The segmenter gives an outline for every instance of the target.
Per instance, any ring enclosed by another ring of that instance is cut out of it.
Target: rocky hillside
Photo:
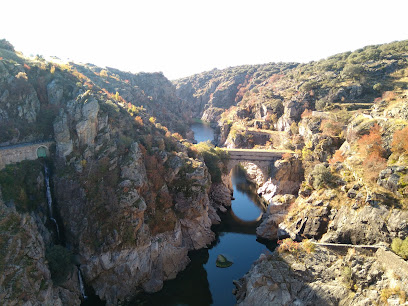
[[[14,51],[12,46],[3,40],[0,45],[0,123],[2,131],[0,142],[2,146],[42,140],[53,140],[56,144],[47,160],[40,161],[28,161],[8,166],[0,172],[0,183],[7,209],[2,203],[2,237],[9,237],[3,243],[2,265],[8,269],[8,274],[3,273],[0,292],[7,306],[23,300],[57,304],[59,300],[72,305],[79,305],[81,294],[75,264],[81,270],[85,283],[102,299],[112,305],[129,298],[141,291],[154,292],[161,288],[164,280],[174,278],[189,262],[187,251],[204,247],[215,238],[211,229],[212,221],[218,218],[208,196],[211,185],[211,178],[200,151],[192,154],[175,131],[185,133],[189,112],[184,102],[177,98],[172,84],[160,74],[130,74],[111,69],[102,69],[91,65],[63,64],[45,61],[40,57],[29,59]],[[50,165],[52,174],[53,212],[52,216],[45,197],[43,163]],[[19,223],[24,230],[20,235],[14,229]],[[35,252],[27,258],[18,254],[26,252]],[[15,272],[11,266],[20,266]],[[32,284],[31,289],[22,287]]]
[[[252,147],[256,144],[260,144],[275,147],[282,145],[289,147],[296,146],[297,137],[284,144],[273,131],[283,131],[290,134],[298,134],[298,125],[304,111],[327,111],[369,109],[373,104],[375,99],[381,98],[383,94],[390,91],[398,94],[405,88],[407,73],[408,41],[402,41],[383,45],[370,46],[354,51],[335,55],[319,61],[305,64],[272,64],[257,66],[245,66],[212,71],[175,81],[178,95],[193,105],[195,115],[206,121],[217,123],[220,129],[219,144],[231,147]],[[271,135],[261,140],[259,133],[254,133],[251,128],[263,129]]]
[[[317,62],[295,65],[281,65],[282,70],[256,80],[264,66],[233,68],[221,71],[216,70],[176,81],[178,94],[195,106],[195,115],[217,124],[219,130],[218,145],[233,148],[273,148],[293,150],[295,154],[275,163],[269,181],[262,180],[249,165],[250,174],[260,187],[258,191],[270,204],[257,233],[261,237],[268,239],[288,238],[272,256],[260,259],[237,285],[237,299],[241,305],[298,304],[354,304],[405,303],[407,270],[400,271],[397,266],[389,266],[390,261],[399,260],[405,265],[402,259],[385,259],[396,255],[390,251],[381,249],[374,253],[356,252],[352,247],[348,253],[319,246],[301,253],[302,246],[297,242],[307,238],[324,243],[363,245],[383,245],[407,260],[406,245],[408,241],[408,192],[407,187],[408,157],[408,41],[370,46],[351,52],[342,53]],[[292,183],[302,179],[298,196],[279,190],[280,180],[285,180],[284,188],[289,177]],[[281,164],[294,165],[282,175]]]
[[[221,113],[240,102],[246,92],[252,89],[274,75],[281,74],[290,69],[298,65],[294,63],[280,63],[278,64],[273,63],[262,65],[250,65],[233,67],[222,70],[216,69],[198,74],[175,81],[178,96],[189,103],[193,110],[193,117],[200,118],[205,121],[216,122],[220,117]]]
[[[403,259],[408,259],[405,249],[408,241],[408,158],[408,91],[397,89],[376,100],[372,107],[367,113],[315,112],[305,113],[299,124],[299,132],[305,145],[296,152],[305,170],[305,179],[300,188],[298,197],[287,202],[281,201],[275,195],[261,226],[256,230],[259,236],[270,239],[280,239],[288,237],[271,257],[260,259],[238,284],[237,299],[243,305],[258,304],[274,302],[284,305],[295,303],[311,304],[318,303],[330,305],[381,304],[406,305],[408,265]],[[322,243],[365,245],[379,245],[384,246],[374,253],[355,251],[352,247],[344,258],[344,251],[317,246],[302,252],[302,245],[297,242],[306,239],[313,239]],[[394,266],[391,262],[401,262]]]

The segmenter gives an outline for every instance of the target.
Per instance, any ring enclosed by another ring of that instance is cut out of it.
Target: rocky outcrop
[[[275,252],[269,256],[262,255],[254,264],[249,272],[241,279],[235,282],[236,288],[235,293],[238,305],[365,305],[385,302],[396,305],[404,301],[405,293],[408,289],[406,270],[400,268],[396,265],[390,266],[388,261],[397,260],[395,254],[379,249],[374,255],[354,249],[350,249],[346,256],[341,252],[316,246],[310,253],[295,250],[293,254]],[[408,270],[408,265],[399,259],[401,264]]]
[[[178,96],[189,103],[192,107],[194,116],[210,122],[217,122],[221,113],[232,106],[237,105],[242,99],[244,94],[272,75],[282,73],[291,68],[295,67],[298,64],[290,63],[272,63],[263,65],[248,65],[228,68],[224,70],[215,69],[185,78],[174,81]]]
[[[338,210],[332,210],[330,217],[331,221],[327,230],[327,233],[323,236],[321,241],[330,242],[360,244],[376,244],[380,242],[390,243],[392,238],[399,237],[404,237],[408,231],[408,224],[407,222],[408,212],[395,209],[390,210],[386,207],[381,205],[377,207],[367,205],[358,211],[351,208],[343,207]]]
[[[271,203],[273,197],[278,194],[296,194],[298,191],[301,183],[303,179],[304,171],[301,160],[295,158],[291,158],[286,160],[277,160],[272,167],[270,178],[259,187],[257,193],[262,196],[267,203]]]
[[[222,183],[213,183],[210,188],[209,197],[211,203],[209,212],[209,216],[213,224],[217,224],[221,222],[218,212],[226,212],[227,208],[231,206],[232,190]]]
[[[0,82],[0,122],[8,119],[15,118],[26,121],[28,124],[36,121],[40,108],[40,102],[37,96],[35,89],[29,81],[27,75],[23,69],[14,66],[2,61],[0,64],[0,74],[5,82]]]
[[[327,203],[321,201],[315,203],[295,215],[288,217],[284,224],[280,224],[280,237],[286,237],[290,236],[294,240],[300,241],[304,238],[309,238],[319,239],[326,233],[329,220],[329,216],[330,210]]]
[[[123,153],[119,153],[120,148],[114,140],[113,133],[118,132],[114,126],[105,126],[105,114],[92,104],[98,105],[94,96],[88,94],[77,99],[70,109],[71,127],[77,127],[76,122],[85,122],[89,127],[90,133],[79,134],[77,129],[70,129],[70,139],[74,139],[74,150],[81,156],[62,162],[72,171],[67,175],[55,178],[56,196],[66,232],[67,241],[72,244],[79,255],[81,269],[86,283],[92,286],[99,297],[111,305],[137,294],[138,290],[153,292],[160,290],[165,280],[174,278],[189,262],[188,251],[205,247],[214,239],[214,234],[211,230],[212,223],[217,217],[208,197],[210,180],[207,169],[202,161],[189,159],[180,143],[180,152],[172,154],[156,147],[147,152],[144,146],[134,141]],[[95,115],[85,117],[82,113],[87,112]],[[162,143],[158,136],[152,142]]]
[[[302,114],[305,109],[305,105],[304,103],[300,103],[296,101],[287,101],[289,102],[285,102],[283,115],[280,117],[276,125],[276,129],[279,131],[290,131],[291,124],[294,122],[298,122],[300,119],[301,114]]]
[[[295,200],[295,196],[287,194],[285,195],[277,195],[273,197],[262,218],[262,223],[257,227],[256,232],[257,236],[263,238],[263,239],[274,240],[282,238],[285,234],[279,226],[280,223],[284,221],[287,214],[290,206]]]
[[[0,242],[1,249],[0,266],[1,273],[0,280],[0,298],[3,305],[19,305],[23,303],[27,305],[79,305],[80,301],[76,292],[75,288],[71,291],[62,287],[55,287],[51,278],[51,274],[45,256],[45,244],[34,220],[31,216],[26,214],[21,215],[11,208],[6,207],[0,198],[0,233],[2,238]]]
[[[400,197],[404,196],[404,188],[408,179],[408,167],[402,166],[391,166],[380,172],[379,179],[378,177],[377,184],[382,186],[391,191],[395,194]]]

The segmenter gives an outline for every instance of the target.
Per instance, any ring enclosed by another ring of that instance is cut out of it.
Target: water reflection
[[[232,173],[232,178],[235,199],[232,204],[232,208],[222,215],[222,224],[212,227],[216,235],[216,239],[209,248],[190,252],[189,255],[191,262],[185,270],[178,274],[176,279],[165,282],[163,289],[155,294],[142,294],[129,305],[235,305],[236,300],[232,293],[234,287],[232,280],[241,278],[250,268],[253,262],[263,253],[273,250],[276,246],[275,242],[262,243],[256,240],[255,231],[260,222],[259,217],[264,210],[263,205],[259,200],[257,195],[253,193],[253,189],[242,171],[235,169]],[[219,254],[225,255],[230,260],[234,262],[230,268],[217,268],[215,262]]]
[[[191,128],[194,133],[194,137],[197,142],[197,143],[202,142],[208,141],[208,140],[212,141],[214,138],[214,130],[209,126],[211,125],[203,123],[198,122],[191,124]]]
[[[255,184],[247,180],[245,174],[244,170],[237,166],[232,170],[231,176],[234,189],[234,197],[235,199],[232,203],[232,213],[238,218],[244,221],[248,221],[259,220],[262,216],[263,212],[265,212],[265,207],[262,201],[256,192],[257,189]],[[247,203],[252,203],[252,205]]]

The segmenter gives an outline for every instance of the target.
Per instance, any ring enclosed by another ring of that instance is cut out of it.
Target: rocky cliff
[[[286,202],[289,208],[285,210],[275,206],[269,206],[269,218],[257,231],[258,235],[271,239],[291,237],[282,241],[277,251],[270,256],[260,258],[245,277],[236,283],[238,304],[246,305],[274,303],[278,305],[288,305],[292,304],[307,305],[319,303],[327,305],[363,305],[377,303],[404,305],[407,291],[406,283],[408,265],[404,260],[385,248],[391,248],[398,253],[394,241],[408,237],[408,219],[406,185],[407,166],[406,155],[408,151],[405,145],[408,123],[401,114],[406,107],[406,91],[395,94],[391,100],[384,98],[376,102],[369,114],[356,113],[350,120],[347,126],[342,127],[344,143],[339,147],[338,139],[332,136],[309,132],[317,121],[322,123],[321,114],[316,114],[304,119],[302,123],[306,145],[301,152],[306,174],[297,198]],[[307,242],[305,238],[318,240],[322,243],[383,246],[367,252],[351,247],[347,253],[344,248],[334,247],[329,249]],[[296,242],[304,240],[305,246]],[[274,199],[283,203],[283,199]],[[394,261],[400,264],[392,265]]]
[[[193,116],[209,122],[216,122],[220,119],[220,115],[226,110],[240,102],[245,94],[257,85],[261,83],[274,74],[280,74],[291,68],[296,67],[295,63],[272,63],[263,65],[251,65],[232,67],[222,70],[215,69],[213,70],[174,81],[177,89],[177,95],[190,104],[193,110]]]
[[[0,194],[0,218],[1,244],[0,267],[1,272],[0,283],[0,297],[4,305],[19,305],[23,304],[32,305],[79,305],[80,303],[78,288],[75,279],[58,285],[51,279],[51,275],[48,263],[46,259],[46,244],[41,233],[46,230],[42,223],[42,229],[38,229],[38,222],[33,216],[26,213],[22,214],[18,213],[14,207],[7,207],[3,202]],[[72,266],[70,273],[75,273]]]
[[[60,276],[61,288],[76,288],[76,290],[53,288],[47,263],[51,270],[53,259],[61,252],[73,253],[75,260],[66,255],[69,265],[76,264],[80,267],[85,282],[102,299],[112,305],[129,298],[141,291],[154,292],[161,288],[164,280],[174,278],[189,262],[187,251],[206,247],[215,237],[210,228],[217,216],[208,196],[211,184],[211,178],[200,154],[189,157],[187,148],[175,132],[184,133],[189,113],[185,103],[176,96],[174,86],[161,74],[130,74],[111,69],[103,69],[90,65],[63,64],[47,62],[40,58],[28,59],[12,50],[2,48],[0,56],[1,80],[0,84],[1,110],[0,123],[5,132],[1,136],[2,145],[48,139],[56,141],[48,161],[53,167],[51,183],[54,199],[54,209],[62,236],[58,238],[54,223],[48,222],[45,203],[33,205],[39,192],[44,200],[44,187],[30,188],[35,180],[44,182],[40,167],[36,175],[26,172],[31,168],[20,165],[5,167],[2,185],[7,192],[9,205],[23,208],[16,215],[17,219],[26,218],[30,237],[23,241],[38,244],[35,256],[29,260],[27,269],[38,274],[25,277],[34,284],[26,298],[51,303],[79,304],[80,293],[75,270]],[[10,287],[3,282],[1,287],[11,304],[19,299],[18,283]],[[9,176],[16,168],[21,174],[21,193],[14,192],[9,182],[18,179]],[[41,230],[41,235],[32,225],[31,218],[18,215],[27,211],[32,214]],[[43,235],[50,250],[47,261],[42,240]],[[8,240],[4,243],[22,244],[20,240]],[[7,247],[5,252],[21,252],[12,248]]]

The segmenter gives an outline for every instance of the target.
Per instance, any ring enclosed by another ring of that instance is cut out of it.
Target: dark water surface
[[[197,122],[191,125],[191,128],[194,133],[194,137],[197,142],[197,143],[202,142],[204,142],[208,140],[212,141],[214,138],[214,131],[210,126],[210,124],[209,124]]]
[[[267,253],[276,247],[275,243],[264,244],[256,240],[255,231],[260,222],[260,218],[264,209],[263,205],[259,202],[255,186],[246,180],[244,171],[237,167],[232,171],[232,180],[234,191],[234,199],[231,207],[222,217],[222,224],[212,227],[216,235],[216,239],[209,248],[190,252],[189,255],[191,262],[186,269],[178,274],[176,279],[165,282],[162,290],[153,294],[142,294],[132,301],[129,305],[235,305],[236,300],[232,292],[234,288],[232,281],[241,278],[250,268],[253,262],[258,259],[261,253]],[[207,141],[203,135],[209,135],[208,126],[195,124],[193,128],[196,140]],[[233,265],[227,268],[216,268],[216,259],[219,254],[225,255],[228,260],[232,261]]]

